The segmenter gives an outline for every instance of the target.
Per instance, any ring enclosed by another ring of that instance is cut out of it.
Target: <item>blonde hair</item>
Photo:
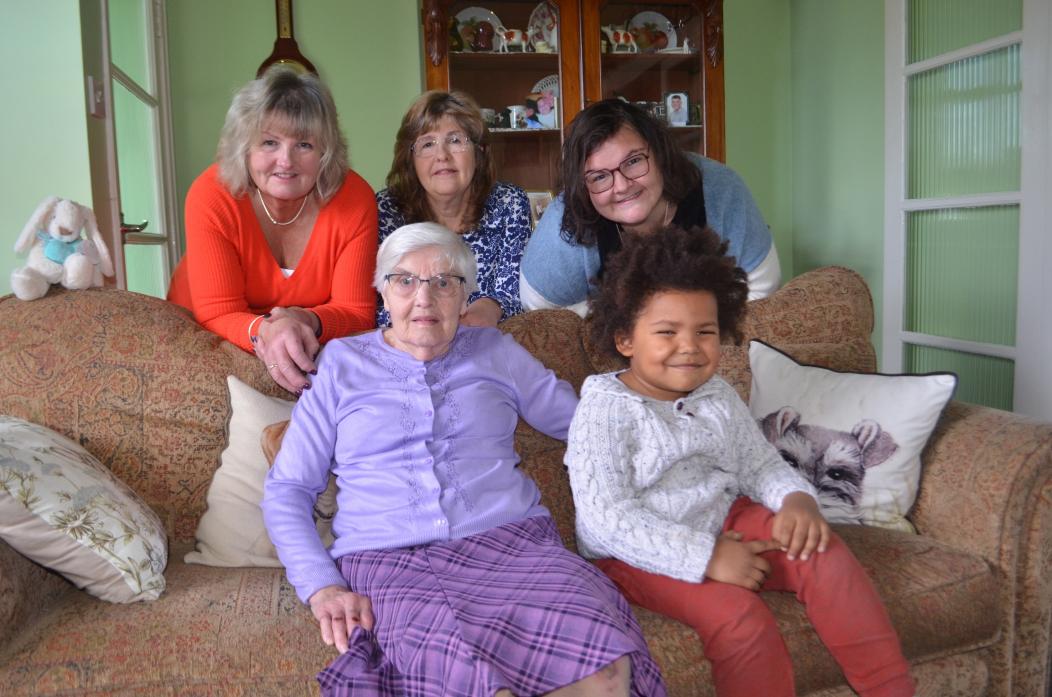
[[[453,118],[475,146],[475,170],[470,184],[467,226],[472,228],[481,219],[487,199],[493,187],[495,179],[495,168],[489,152],[489,134],[476,102],[466,93],[457,91],[447,92],[434,90],[423,93],[412,103],[404,116],[396,137],[392,165],[386,179],[389,194],[408,223],[434,220],[435,216],[430,207],[425,190],[417,176],[411,147],[419,136],[434,129],[440,120],[447,115]]]
[[[335,105],[330,91],[317,77],[309,73],[300,74],[284,66],[274,66],[258,79],[249,82],[236,93],[228,110],[217,148],[218,177],[235,197],[248,194],[254,186],[248,167],[248,155],[252,144],[269,124],[277,122],[281,130],[294,137],[313,140],[321,154],[319,172],[316,186],[322,201],[328,201],[342,186],[349,166],[346,143],[340,129]]]

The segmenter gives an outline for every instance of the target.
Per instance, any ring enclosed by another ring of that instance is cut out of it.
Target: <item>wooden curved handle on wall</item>
[[[449,14],[450,0],[424,0],[422,10],[426,52],[430,66],[437,67],[444,62],[448,45],[447,34],[449,30]]]
[[[262,62],[257,71],[257,78],[262,76],[266,69],[275,64],[285,64],[296,70],[311,73],[318,75],[317,71],[313,64],[301,53],[293,34],[293,23],[292,0],[275,0],[275,10],[277,30],[277,34],[271,54]]]

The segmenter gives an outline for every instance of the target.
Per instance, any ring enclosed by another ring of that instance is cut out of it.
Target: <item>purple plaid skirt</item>
[[[317,676],[324,696],[488,697],[504,687],[518,697],[541,695],[588,676],[622,656],[631,655],[633,697],[665,697],[665,686],[626,600],[605,576],[589,563],[564,548],[551,517],[539,515],[466,538],[401,549],[367,551],[347,555],[340,560],[341,572],[355,592],[369,596],[377,623],[371,632],[356,628],[351,637],[350,648]]]

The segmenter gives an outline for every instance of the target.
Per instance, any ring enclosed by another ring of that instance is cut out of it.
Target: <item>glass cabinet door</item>
[[[499,178],[532,190],[552,190],[556,186],[562,139],[568,125],[586,104],[611,96],[639,103],[669,123],[684,148],[724,160],[723,99],[722,0],[654,0],[642,3],[625,0],[422,0],[427,89],[464,90],[477,101],[490,125],[492,151]]]
[[[724,155],[722,119],[723,108],[721,3],[710,0],[658,0],[654,2],[633,2],[629,0],[584,0],[582,43],[585,59],[585,91],[587,101],[610,98],[621,98],[641,106],[669,125],[683,148],[722,160]]]
[[[580,109],[580,81],[578,72],[577,3],[548,0],[503,0],[491,2],[463,0],[445,3],[425,3],[425,28],[429,19],[437,24],[442,18],[429,18],[430,11],[443,11],[447,28],[444,38],[447,51],[439,66],[425,50],[429,87],[465,91],[477,101],[491,132],[491,149],[499,179],[515,183],[529,190],[551,190],[556,182],[563,123]],[[565,24],[567,16],[572,23],[568,29]]]

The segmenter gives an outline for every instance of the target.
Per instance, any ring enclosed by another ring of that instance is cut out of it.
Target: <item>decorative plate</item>
[[[489,9],[478,7],[469,7],[462,10],[455,15],[457,23],[457,29],[463,41],[465,51],[472,51],[476,50],[491,51],[495,46],[495,40],[497,28],[503,26],[498,17]],[[476,27],[483,22],[488,23],[493,30],[489,49],[476,49],[472,46],[476,41],[474,34]]]
[[[531,44],[535,45],[537,41],[544,41],[551,47],[552,51],[558,51],[557,40],[558,16],[557,11],[548,1],[542,0],[534,9],[530,16],[527,27],[527,34]]]
[[[530,92],[545,95],[550,95],[551,99],[548,100],[550,109],[545,112],[537,114],[537,119],[544,128],[558,128],[558,122],[559,78],[557,74],[553,74],[540,79],[533,87]]]
[[[654,52],[664,49],[677,47],[677,36],[672,24],[665,16],[660,13],[652,11],[645,11],[637,14],[629,21],[627,28],[633,36],[640,52]]]

